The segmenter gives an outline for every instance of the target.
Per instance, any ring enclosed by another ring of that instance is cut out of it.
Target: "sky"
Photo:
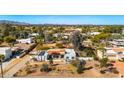
[[[0,20],[7,20],[14,21],[23,22],[37,24],[97,24],[97,25],[101,24],[105,25],[103,24],[124,24],[124,15],[0,15]]]

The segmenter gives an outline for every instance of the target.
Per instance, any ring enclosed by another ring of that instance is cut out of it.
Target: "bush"
[[[101,74],[105,74],[105,71],[104,70],[100,70],[100,71]]]
[[[86,53],[86,56],[91,57],[95,57],[96,59],[94,52],[93,53],[94,50],[90,48],[86,47],[85,47],[83,51]]]
[[[123,58],[120,60],[118,61],[124,62],[124,58]]]
[[[99,58],[95,55],[93,55],[94,60],[96,60],[97,62],[98,59]]]
[[[100,60],[100,67],[106,67],[107,66],[108,58],[104,58]]]
[[[77,73],[79,74],[83,73],[84,69],[84,67],[86,63],[85,61],[81,62],[76,60],[74,60],[70,63],[77,68]]]
[[[115,74],[119,74],[119,71],[115,68],[111,68],[111,72],[113,72]]]
[[[52,64],[53,64],[53,60],[52,56],[49,60],[49,63]]]
[[[41,70],[40,68],[41,73],[43,71],[44,72],[48,72],[52,70],[49,66],[48,64],[43,64]]]
[[[72,60],[71,63],[71,65],[75,66],[76,68],[77,66],[78,61],[76,60]]]
[[[79,74],[83,73],[83,70],[81,66],[80,65],[77,69],[77,73]]]
[[[16,38],[11,36],[6,36],[5,38],[4,36],[4,41],[8,43],[11,43],[16,41]]]

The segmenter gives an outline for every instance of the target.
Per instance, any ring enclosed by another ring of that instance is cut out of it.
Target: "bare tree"
[[[82,41],[80,32],[78,31],[76,31],[72,33],[72,35],[71,40],[73,45],[75,49],[79,49],[79,48],[81,45],[81,41]]]

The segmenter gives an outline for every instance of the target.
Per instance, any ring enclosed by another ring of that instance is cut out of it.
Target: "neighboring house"
[[[94,60],[93,57],[78,57],[78,60],[83,61],[81,60],[88,61],[93,61]]]
[[[60,36],[61,38],[61,33],[56,33],[52,35],[54,36],[53,37],[59,38]]]
[[[88,32],[88,34],[92,36],[99,35],[101,33],[99,32]]]
[[[29,38],[25,39],[18,39],[17,42],[22,43],[28,43],[29,44],[33,42],[32,38]]]
[[[120,47],[124,46],[124,39],[114,39],[113,41],[109,41],[110,44],[114,47]]]
[[[33,33],[29,35],[32,37],[34,37],[39,35],[39,33]]]
[[[62,38],[65,39],[69,39],[72,33],[73,32],[68,32],[70,33],[62,33]]]
[[[88,46],[92,46],[92,41],[89,39],[83,41],[83,45]]]
[[[42,61],[50,61],[48,60],[52,57],[54,61],[62,61],[63,60],[67,62],[75,59],[76,58],[76,54],[74,50],[75,49],[50,49],[46,51],[43,51],[39,53],[38,54],[36,57],[37,60]]]
[[[18,51],[19,49],[19,47],[12,47],[11,50],[14,51]]]
[[[4,55],[5,56],[5,60],[10,58],[12,55],[12,51],[10,47],[0,47],[0,54]]]
[[[124,58],[124,47],[115,47],[111,48],[106,48],[103,50],[97,50],[97,54],[98,58],[102,59],[102,58],[106,57],[110,60],[119,60],[123,58]]]

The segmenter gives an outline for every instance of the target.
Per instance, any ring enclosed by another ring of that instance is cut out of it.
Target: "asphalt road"
[[[30,56],[28,55],[24,56],[26,57],[21,58],[20,62],[6,72],[4,74],[4,78],[8,78],[13,77],[13,75],[23,67],[27,65],[25,64],[30,61]]]

